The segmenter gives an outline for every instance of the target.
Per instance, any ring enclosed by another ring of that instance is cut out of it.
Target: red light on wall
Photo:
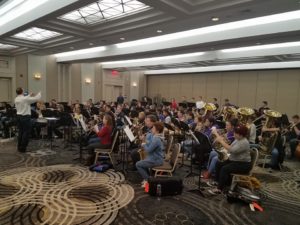
[[[111,71],[112,76],[116,76],[120,73],[118,71],[114,70]]]

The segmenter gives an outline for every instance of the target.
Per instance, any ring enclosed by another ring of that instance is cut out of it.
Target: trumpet
[[[216,142],[216,137],[217,137],[214,133],[214,131],[212,131],[212,134],[215,138],[212,142],[213,147],[216,152],[217,152],[219,161],[226,161],[228,158],[229,157],[227,152],[224,148],[220,143]],[[225,129],[221,129],[217,130],[218,134],[222,137],[223,137],[224,141],[229,144],[229,139],[228,141],[226,133],[227,134]],[[211,129],[216,130],[216,128],[214,127]]]

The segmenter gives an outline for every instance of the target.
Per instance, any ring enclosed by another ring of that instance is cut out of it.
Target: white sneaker
[[[143,180],[141,184],[141,187],[144,188],[145,188],[147,181],[148,180]]]

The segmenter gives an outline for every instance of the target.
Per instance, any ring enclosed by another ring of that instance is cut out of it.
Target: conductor
[[[29,141],[29,137],[31,130],[31,104],[37,101],[41,98],[41,94],[40,91],[37,95],[31,94],[27,96],[24,96],[24,92],[22,88],[18,87],[16,90],[17,97],[15,99],[15,105],[17,112],[17,116],[18,136],[18,151],[21,152],[26,152],[26,149]]]

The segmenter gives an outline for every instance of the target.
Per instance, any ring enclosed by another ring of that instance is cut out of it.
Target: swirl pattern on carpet
[[[0,172],[0,218],[1,224],[86,224],[111,224],[118,214],[118,210],[130,203],[134,196],[134,189],[129,185],[123,183],[125,180],[124,176],[120,173],[109,171],[105,173],[97,173],[91,172],[86,168],[80,166],[79,165],[60,165],[41,167],[15,168]]]

